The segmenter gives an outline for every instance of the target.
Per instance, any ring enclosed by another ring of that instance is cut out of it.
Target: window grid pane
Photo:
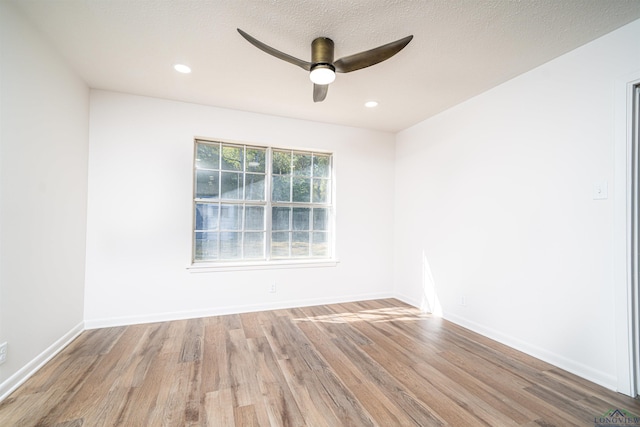
[[[330,257],[331,223],[331,154],[238,145],[215,142],[196,141],[194,169],[194,261],[225,261],[320,258]]]

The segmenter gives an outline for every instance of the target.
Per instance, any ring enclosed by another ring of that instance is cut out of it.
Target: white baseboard
[[[319,305],[388,298],[394,298],[393,293],[372,293],[339,297],[307,299],[303,300],[280,301],[261,304],[232,306],[207,309],[190,310],[152,314],[127,316],[110,318],[94,319],[85,320],[84,324],[86,329],[96,329],[100,328],[150,323],[206,317],[251,312],[292,308]]]
[[[421,301],[416,300],[405,295],[399,294],[395,294],[393,297],[405,303],[417,308],[421,310],[424,310],[421,306]]]
[[[444,313],[443,318],[454,323],[501,343],[567,371],[588,380],[614,391],[616,391],[617,383],[617,377],[595,369],[565,357],[507,335],[469,320],[463,317],[448,313]]]
[[[3,400],[36,372],[46,363],[75,339],[78,335],[84,331],[84,325],[82,321],[59,339],[23,367],[10,377],[0,384],[0,402]]]

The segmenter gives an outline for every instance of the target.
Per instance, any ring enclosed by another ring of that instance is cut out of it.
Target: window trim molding
[[[225,272],[232,271],[246,271],[261,270],[284,269],[314,268],[331,267],[336,267],[341,262],[337,259],[311,258],[309,259],[281,260],[267,261],[235,261],[227,262],[223,261],[219,262],[201,262],[193,263],[185,268],[191,273]]]
[[[335,152],[329,150],[305,147],[290,147],[263,143],[242,141],[208,137],[193,136],[193,157],[191,173],[195,172],[195,161],[198,142],[240,145],[247,147],[265,148],[267,152],[266,160],[267,164],[265,186],[266,194],[271,194],[271,176],[269,172],[272,154],[274,150],[279,150],[304,153],[309,152],[316,154],[325,154],[331,156],[330,192],[331,200],[329,205],[332,212],[330,220],[330,257],[286,258],[249,259],[241,260],[199,261],[194,260],[194,241],[195,217],[193,209],[191,215],[191,240],[190,261],[186,269],[192,273],[233,271],[302,268],[335,267],[341,262],[337,258],[336,235],[336,159]],[[192,210],[196,203],[194,197],[196,186],[196,180],[192,178],[191,200]],[[265,209],[266,216],[265,221],[271,221],[271,209]],[[265,251],[271,239],[267,229],[265,247]],[[265,207],[272,206],[274,202],[269,200],[270,196],[265,201]]]

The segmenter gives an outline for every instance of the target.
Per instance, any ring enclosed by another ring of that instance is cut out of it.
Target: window
[[[263,261],[301,259],[325,259],[331,257],[332,239],[332,154],[197,140],[195,144],[194,191],[194,217],[193,262]]]

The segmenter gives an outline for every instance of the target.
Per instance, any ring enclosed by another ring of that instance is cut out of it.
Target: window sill
[[[260,270],[283,269],[308,268],[331,267],[336,267],[339,262],[337,259],[318,259],[314,260],[308,259],[306,260],[293,260],[271,261],[246,262],[195,263],[186,268],[191,273],[223,272],[228,271],[242,271]]]

